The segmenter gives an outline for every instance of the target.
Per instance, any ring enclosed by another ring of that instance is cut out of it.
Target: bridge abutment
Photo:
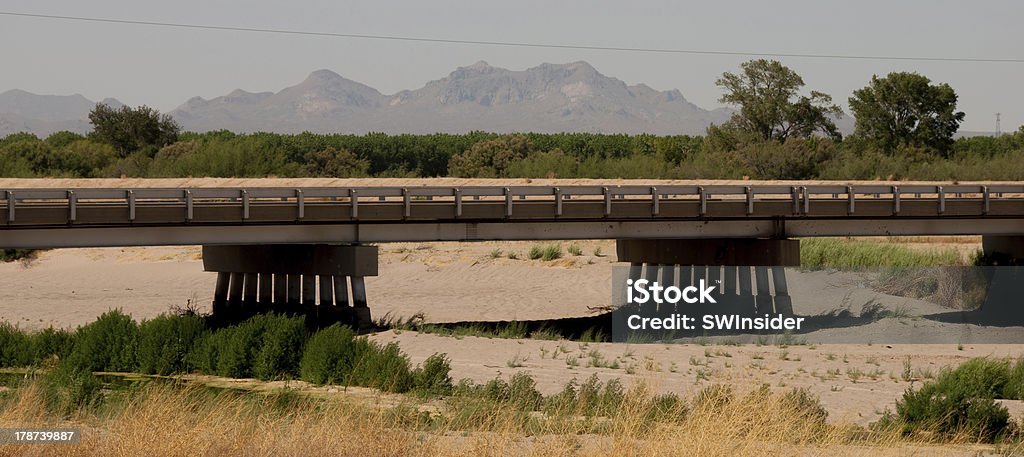
[[[1024,265],[1024,236],[991,236],[987,235],[982,237],[983,251],[986,259],[991,263],[997,265]]]
[[[630,262],[629,279],[646,279],[666,287],[673,285],[678,287],[699,286],[701,282],[714,286],[715,304],[701,304],[651,305],[642,312],[702,314],[793,314],[792,300],[789,294],[785,268],[800,266],[799,241],[786,239],[626,239],[617,241],[618,262]]]
[[[244,318],[262,311],[289,312],[302,313],[322,323],[340,322],[362,328],[371,327],[372,321],[367,301],[364,277],[378,275],[378,247],[371,246],[301,245],[276,244],[272,245],[215,245],[203,246],[204,270],[218,273],[213,304],[214,317]]]

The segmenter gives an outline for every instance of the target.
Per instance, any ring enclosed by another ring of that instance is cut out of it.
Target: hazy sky
[[[577,1],[525,0],[496,2],[481,0],[405,1],[254,0],[246,1],[206,0],[149,1],[133,0],[3,0],[0,11],[331,32],[460,39],[757,52],[995,58],[1024,58],[1024,28],[1020,27],[1024,2],[1013,0],[972,1],[930,0],[793,1]],[[80,93],[95,101],[110,96],[130,104],[146,104],[170,111],[191,96],[216,97],[237,88],[253,91],[275,91],[301,81],[310,72],[323,67],[387,93],[417,88],[456,69],[483,59],[493,65],[519,70],[545,62],[589,61],[601,72],[632,84],[643,82],[659,90],[678,88],[689,100],[705,108],[720,107],[715,79],[724,71],[734,71],[745,57],[678,55],[398,42],[88,23],[0,16],[0,63],[0,91],[15,88],[46,94]],[[959,108],[968,114],[962,130],[993,131],[995,112],[1002,112],[1004,132],[1024,124],[1024,63],[936,63],[785,58],[781,60],[803,76],[808,88],[830,93],[843,107],[852,91],[865,85],[872,75],[898,71],[916,71],[953,86],[960,96]]]

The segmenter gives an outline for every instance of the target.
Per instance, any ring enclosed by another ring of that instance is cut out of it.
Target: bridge
[[[0,188],[0,248],[47,248],[170,245],[204,245],[204,268],[219,272],[214,311],[251,304],[250,309],[283,305],[343,307],[346,318],[365,323],[369,318],[363,277],[377,275],[377,249],[368,243],[434,241],[618,239],[618,260],[635,265],[637,276],[655,277],[680,265],[789,266],[799,265],[799,242],[791,238],[843,236],[982,235],[986,253],[1011,259],[1024,259],[1024,183],[986,184],[933,183],[797,184],[516,186],[89,188]]]

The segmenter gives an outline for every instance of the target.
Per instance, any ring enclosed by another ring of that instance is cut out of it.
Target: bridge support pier
[[[340,322],[362,328],[371,326],[372,322],[366,296],[364,277],[378,275],[378,247],[372,246],[297,245],[212,245],[203,247],[204,270],[218,273],[213,305],[213,315],[229,318],[245,318],[263,310],[302,313],[324,324]]]
[[[712,293],[717,304],[663,304],[647,311],[659,313],[718,314],[793,314],[792,300],[789,295],[785,267],[796,267],[800,265],[799,241],[784,239],[617,239],[617,261],[630,263],[629,277],[635,280],[643,278],[664,286],[674,285],[678,287],[699,286],[701,281],[716,288]]]
[[[983,236],[982,239],[984,256],[992,263],[998,265],[1024,265],[1024,236]]]

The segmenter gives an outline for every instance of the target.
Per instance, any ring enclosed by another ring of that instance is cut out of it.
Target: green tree
[[[339,150],[329,146],[325,149],[307,153],[304,157],[306,161],[306,171],[310,176],[319,177],[367,177],[370,165],[369,160],[361,159],[347,149]]]
[[[966,114],[956,111],[957,94],[947,83],[932,85],[930,79],[917,73],[893,72],[882,78],[873,76],[869,85],[854,92],[849,103],[856,119],[855,135],[874,142],[887,151],[893,151],[901,145],[930,148],[941,153],[948,153],[954,142],[953,137]]]
[[[114,109],[107,105],[100,103],[88,114],[93,127],[91,138],[110,144],[116,149],[120,157],[124,158],[133,152],[139,151],[144,149],[149,150],[154,154],[159,148],[175,142],[180,131],[180,126],[168,115],[146,106],[140,106],[136,108],[124,106],[119,109]]]
[[[808,137],[819,131],[835,139],[841,138],[831,116],[842,116],[842,110],[832,102],[831,96],[817,91],[811,91],[809,96],[798,95],[805,84],[802,78],[793,70],[774,60],[758,59],[741,64],[741,73],[737,74],[726,72],[715,83],[726,91],[719,101],[727,104],[739,106],[739,110],[727,123],[727,127],[755,133],[762,139],[783,142],[790,136]]]
[[[530,139],[524,135],[504,135],[495,139],[481,141],[474,144],[467,150],[452,157],[449,162],[449,174],[456,177],[487,178],[506,177],[508,167],[514,162],[524,159],[534,148]]]

